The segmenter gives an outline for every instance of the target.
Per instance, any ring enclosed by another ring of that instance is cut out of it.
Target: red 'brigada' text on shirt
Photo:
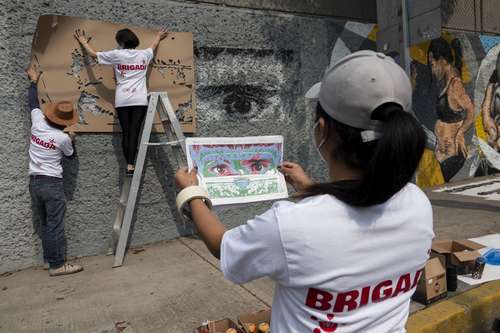
[[[315,309],[323,311],[339,312],[352,311],[369,303],[373,303],[380,302],[407,292],[415,287],[423,271],[419,270],[413,274],[410,273],[405,274],[394,280],[385,280],[373,285],[345,292],[337,293],[336,295],[329,292],[314,288],[309,288],[306,300],[306,306]],[[413,275],[413,280],[411,276]]]
[[[119,71],[134,70],[146,70],[147,66],[148,65],[141,64],[143,65],[133,65],[135,64],[127,65],[123,64],[119,64],[118,63],[117,68]]]
[[[56,150],[55,141],[54,139],[51,139],[47,142],[43,140],[32,134],[31,137],[31,141],[36,144],[45,148],[53,150]]]

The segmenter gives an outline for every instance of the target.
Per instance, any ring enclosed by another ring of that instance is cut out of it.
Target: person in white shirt
[[[28,94],[32,125],[30,135],[29,158],[29,173],[30,179],[29,188],[36,219],[35,230],[41,239],[42,243],[44,261],[48,262],[50,276],[66,275],[82,271],[84,267],[66,262],[66,241],[64,233],[64,219],[66,208],[66,199],[63,186],[63,172],[61,161],[63,155],[70,158],[74,155],[73,139],[63,131],[67,127],[77,122],[78,114],[74,110],[72,103],[64,101],[46,104],[42,112],[38,101],[37,84],[40,74],[32,64],[26,71],[31,82]]]
[[[314,143],[327,166],[330,182],[314,183],[297,163],[286,162],[280,167],[288,182],[294,186],[301,200],[297,202],[277,202],[266,212],[231,230],[226,230],[213,212],[198,183],[196,170],[179,169],[175,179],[181,191],[179,201],[189,202],[192,219],[208,249],[220,260],[220,268],[226,278],[239,285],[267,275],[276,282],[271,319],[271,333],[285,333],[362,332],[367,333],[404,332],[412,296],[429,254],[434,235],[432,209],[428,199],[420,189],[410,182],[423,153],[425,142],[425,133],[411,112],[412,91],[410,81],[403,70],[389,57],[372,51],[358,51],[342,59],[327,69],[321,83],[312,87],[305,97],[317,99]]]
[[[122,130],[122,146],[127,164],[126,175],[133,175],[138,142],[142,124],[146,114],[148,102],[147,81],[147,74],[148,66],[154,57],[154,53],[160,42],[164,38],[169,34],[165,29],[158,32],[155,38],[149,47],[141,50],[136,48],[139,46],[140,42],[136,34],[129,29],[121,29],[116,34],[115,38],[119,48],[110,51],[96,52],[89,44],[89,38],[87,38],[83,30],[76,30],[74,36],[90,56],[96,58],[99,64],[114,66],[116,82],[115,99],[115,106]]]

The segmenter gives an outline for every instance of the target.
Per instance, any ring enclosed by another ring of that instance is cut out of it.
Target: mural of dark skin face
[[[498,54],[496,65],[496,69],[491,78],[487,86],[483,102],[481,108],[483,126],[488,136],[488,144],[497,151],[500,151],[500,84],[499,80],[500,68],[500,53]]]
[[[438,161],[442,164],[443,174],[446,181],[449,181],[452,176],[460,169],[467,157],[468,153],[464,135],[466,131],[470,129],[474,120],[474,107],[470,98],[467,94],[457,69],[445,59],[442,57],[435,59],[433,52],[429,52],[428,59],[433,77],[441,83],[444,87],[439,96],[438,104],[444,104],[448,111],[456,115],[450,117],[457,117],[458,114],[465,113],[465,119],[457,118],[457,121],[452,121],[445,119],[441,119],[439,113],[434,130],[437,142],[435,149],[435,155]],[[461,156],[459,164],[453,166],[454,171],[444,170],[446,161],[452,158]],[[439,99],[446,99],[441,102]]]

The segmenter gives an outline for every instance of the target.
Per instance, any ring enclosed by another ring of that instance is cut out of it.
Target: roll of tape
[[[199,186],[189,186],[180,191],[176,199],[176,206],[178,211],[184,218],[191,219],[191,214],[189,208],[189,202],[195,199],[202,199],[205,203],[209,209],[212,209],[212,204],[205,189]]]

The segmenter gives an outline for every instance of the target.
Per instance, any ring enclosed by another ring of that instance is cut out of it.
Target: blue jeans
[[[34,212],[37,216],[37,232],[42,241],[43,253],[44,258],[49,264],[49,268],[58,268],[64,264],[66,256],[66,241],[64,233],[64,217],[66,209],[66,199],[63,188],[63,182],[62,178],[39,176],[31,176],[29,186]]]

